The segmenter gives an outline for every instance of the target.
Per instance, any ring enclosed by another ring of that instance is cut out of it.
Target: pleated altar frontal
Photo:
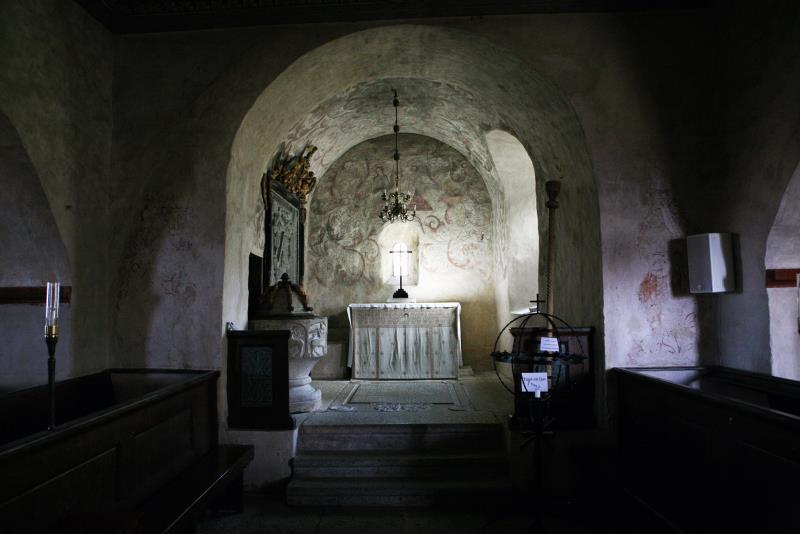
[[[353,370],[353,379],[456,379],[462,362],[459,303],[378,303],[374,304],[352,304],[347,308],[350,322],[350,340],[348,352],[348,364]]]

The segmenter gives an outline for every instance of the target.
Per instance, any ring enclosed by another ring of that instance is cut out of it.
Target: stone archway
[[[539,293],[539,259],[540,253],[539,234],[530,230],[537,228],[539,219],[536,201],[536,178],[533,164],[525,148],[515,136],[502,130],[492,130],[486,134],[486,142],[497,174],[505,185],[504,204],[507,220],[506,226],[508,247],[506,253],[508,257],[508,268],[503,278],[498,278],[498,323],[504,324],[511,319],[511,311],[528,310],[530,299]]]
[[[506,189],[513,190],[514,183],[506,183],[494,164],[485,137],[492,130],[504,130],[517,138],[528,154],[537,172],[537,201],[540,213],[544,207],[543,183],[551,179],[563,180],[562,207],[581,216],[561,218],[559,223],[557,311],[582,324],[602,325],[602,286],[598,199],[590,161],[579,120],[557,88],[512,54],[470,33],[437,27],[404,25],[369,29],[330,42],[300,57],[262,92],[244,118],[234,141],[227,173],[225,263],[223,294],[223,321],[245,322],[247,295],[247,253],[258,248],[258,236],[251,221],[260,208],[259,180],[271,157],[284,145],[296,152],[309,142],[319,148],[313,169],[319,177],[346,151],[362,141],[388,133],[390,107],[385,99],[394,86],[408,103],[404,132],[424,135],[442,142],[461,152],[482,176],[492,197],[494,219],[507,221],[502,198]],[[501,230],[495,237],[495,257],[504,272],[508,267],[504,251],[508,236]],[[546,230],[544,221],[539,221],[539,233]]]
[[[800,381],[800,340],[797,290],[792,288],[768,288],[771,362],[771,371],[773,375]],[[768,236],[765,258],[765,269],[800,268],[800,212],[797,208],[800,204],[800,164],[794,172],[784,193],[772,227]]]

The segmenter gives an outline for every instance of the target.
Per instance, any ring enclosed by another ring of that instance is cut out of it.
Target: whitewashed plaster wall
[[[539,273],[546,274],[546,267],[543,261],[540,266],[539,217],[537,206],[535,170],[528,154],[518,140],[510,134],[501,130],[494,130],[486,133],[486,142],[494,165],[505,186],[502,201],[497,203],[502,205],[506,218],[499,232],[502,236],[502,242],[506,243],[501,252],[508,265],[507,269],[495,273],[495,290],[497,321],[497,330],[501,329],[514,317],[511,312],[529,309],[530,301],[535,299],[539,291]],[[513,343],[510,331],[506,329],[497,350],[511,350]]]
[[[115,67],[114,178],[114,227],[118,237],[112,245],[115,287],[136,287],[115,300],[115,330],[134,329],[137,335],[117,338],[118,359],[155,365],[223,367],[225,320],[243,326],[246,303],[246,257],[259,240],[252,223],[260,201],[257,183],[281,143],[320,145],[314,170],[320,175],[354,144],[384,134],[393,117],[384,95],[396,83],[409,104],[409,117],[420,118],[403,131],[426,135],[456,148],[483,177],[497,214],[498,180],[483,137],[495,128],[507,131],[520,140],[536,166],[538,209],[543,214],[544,180],[564,179],[559,225],[560,313],[572,322],[597,326],[602,367],[625,364],[692,363],[700,359],[700,333],[691,324],[694,300],[675,295],[665,282],[672,270],[667,242],[682,231],[675,216],[674,186],[698,160],[702,135],[695,127],[700,103],[688,98],[682,85],[691,79],[700,91],[706,62],[695,47],[706,27],[690,12],[552,15],[437,20],[411,27],[383,28],[335,40],[376,23],[293,26],[121,37]],[[163,287],[182,268],[203,297],[188,308]],[[288,451],[281,450],[261,471],[268,480],[288,476]],[[184,347],[178,357],[166,358],[156,343],[142,354],[139,336]],[[185,208],[185,218],[153,216],[152,201]],[[362,104],[383,114],[355,119]],[[674,353],[662,352],[663,340],[677,339]],[[140,257],[145,269],[133,269],[125,258]],[[119,309],[140,310],[120,322]],[[135,242],[163,244],[147,251]],[[676,26],[683,29],[684,40],[673,39]],[[189,239],[195,252],[188,252],[181,240]]]
[[[717,20],[720,32],[708,36],[716,40],[719,52],[712,58],[720,77],[703,101],[712,105],[704,114],[719,123],[703,125],[705,136],[697,145],[704,154],[717,154],[715,159],[698,158],[699,172],[693,173],[698,179],[684,182],[687,191],[680,196],[692,220],[692,232],[731,232],[739,236],[741,290],[714,298],[714,320],[718,346],[717,352],[720,364],[769,374],[772,369],[770,342],[771,319],[769,290],[765,289],[765,262],[770,234],[786,190],[800,160],[800,55],[800,3],[786,3],[755,5],[727,12]]]
[[[800,381],[800,306],[798,302],[799,297],[797,288],[768,288],[770,331],[771,369],[773,375]],[[765,263],[766,269],[777,269],[800,268],[800,166],[797,167],[782,198],[774,224],[768,236]]]
[[[3,192],[0,198],[0,287],[20,287],[44,286],[46,282],[56,280],[67,286],[71,285],[71,277],[65,248],[40,181],[16,131],[6,116],[0,113],[0,182]],[[47,375],[46,366],[47,352],[42,339],[44,320],[43,305],[4,304],[0,306],[0,392],[46,383]],[[71,359],[70,346],[70,309],[65,306],[60,309],[60,320],[63,325],[56,370],[57,377],[62,378],[69,375]]]
[[[604,214],[608,221],[604,254],[608,261],[606,294],[618,296],[605,305],[607,319],[616,325],[607,342],[618,362],[672,361],[683,364],[697,359],[697,347],[680,333],[687,332],[686,317],[695,312],[691,299],[675,298],[663,283],[666,272],[647,257],[653,256],[635,245],[639,224],[653,209],[670,204],[670,188],[677,172],[672,154],[664,147],[664,134],[649,126],[660,121],[659,93],[640,91],[647,81],[644,73],[674,70],[673,49],[656,45],[658,33],[686,18],[674,14],[664,17],[640,16],[596,16],[492,17],[479,22],[449,21],[450,26],[463,27],[504,45],[555,80],[570,99],[580,117],[593,152],[595,172],[601,183],[600,201],[609,197]],[[147,176],[157,190],[177,181],[157,178],[189,174],[194,183],[215,184],[227,141],[253,94],[304,51],[338,34],[368,25],[331,25],[301,38],[292,29],[272,28],[268,37],[255,30],[125,37],[117,79],[121,104],[119,108],[120,139],[115,148],[121,158],[118,169],[120,198],[136,198],[138,189],[146,189],[138,177]],[[250,221],[259,201],[255,184],[274,150],[252,149],[260,158],[246,173],[234,157],[230,171],[248,175],[251,187],[229,191],[229,197],[241,199],[241,205],[227,209],[228,218],[241,211]],[[306,117],[321,116],[310,112],[335,93],[317,66],[307,78],[294,82],[298,87],[325,86],[330,92],[320,89],[321,98],[305,97]],[[654,234],[644,237],[658,247],[657,256],[668,257],[667,241],[681,231],[676,226],[656,222]],[[632,56],[628,44],[632,27],[640,34],[648,33],[646,53],[655,58],[645,69],[639,60],[644,51]],[[225,315],[241,325],[246,294],[240,272],[237,276],[241,296]],[[682,357],[660,356],[661,338],[686,338],[677,346]],[[671,306],[675,300],[679,309],[648,321],[638,320],[645,312]],[[270,39],[282,39],[285,56],[266,53]],[[643,281],[661,276],[662,283],[658,291],[645,290],[639,299]],[[462,147],[479,169],[481,145],[466,148]],[[200,219],[194,226],[208,237],[219,231]],[[512,115],[525,115],[525,105],[511,104],[506,111]],[[293,89],[276,96],[274,108],[282,108]],[[243,258],[252,247],[252,240],[239,248]],[[320,152],[320,168],[334,157]],[[468,104],[468,98],[456,99],[451,109]],[[577,210],[565,206],[564,221]],[[180,156],[168,147],[187,146]],[[157,329],[170,324],[166,321],[154,320]],[[142,56],[157,57],[150,63],[141,62]],[[187,339],[197,333],[187,324]],[[572,280],[585,280],[593,275],[589,272]],[[315,140],[297,135],[297,143]],[[138,156],[143,148],[150,150],[146,158]],[[147,139],[163,139],[159,147]],[[275,130],[278,123],[272,120],[268,129]],[[122,244],[131,239],[124,230]],[[137,136],[125,136],[125,131],[138,132]],[[153,79],[164,80],[150,88]],[[599,266],[589,270],[599,274]],[[214,346],[199,341],[198,346]]]
[[[564,177],[564,203],[585,216],[581,218],[564,218],[558,266],[566,276],[562,279],[580,278],[586,282],[583,289],[563,282],[559,289],[561,312],[575,317],[574,321],[600,323],[586,318],[600,313],[597,224],[591,222],[596,210],[593,183],[581,130],[572,111],[554,86],[522,64],[515,56],[462,32],[423,26],[393,26],[354,34],[332,41],[302,57],[270,84],[250,110],[238,132],[229,169],[228,199],[257,198],[258,183],[251,178],[269,162],[263,155],[273,153],[281,142],[298,151],[308,141],[319,147],[316,170],[320,175],[346,150],[363,139],[386,133],[392,110],[384,103],[390,87],[396,87],[407,103],[405,131],[427,135],[444,142],[463,153],[485,178],[497,217],[503,219],[502,188],[485,144],[485,132],[499,128],[513,132],[541,166],[541,176]],[[245,267],[231,247],[241,239],[236,232],[227,232],[228,247],[225,294],[223,316],[242,317],[241,302],[246,301],[246,288],[240,280]],[[253,209],[239,206],[228,210],[228,228],[251,227],[239,218]],[[312,85],[308,92],[291,92],[294,86],[307,85],[306,77],[314,75],[326,80],[325,84]],[[579,239],[584,252],[595,250],[594,254],[575,255]],[[501,241],[495,245],[503,251],[506,242]],[[505,76],[505,83],[499,86],[496,80]],[[529,113],[515,113],[524,108]]]
[[[108,223],[108,184],[112,117],[111,94],[114,46],[111,34],[74,2],[56,0],[0,1],[0,109],[18,134],[20,143],[15,150],[24,150],[35,178],[39,199],[39,222],[21,220],[0,229],[3,239],[23,239],[22,225],[42,224],[24,245],[47,259],[43,265],[29,255],[17,256],[10,262],[7,249],[0,252],[3,257],[1,278],[11,285],[23,282],[12,273],[24,275],[26,284],[39,285],[45,277],[60,276],[73,287],[71,304],[62,317],[57,359],[59,377],[81,375],[108,366],[108,244],[112,233]],[[36,306],[24,307],[0,318],[10,337],[3,337],[0,389],[18,380],[9,374],[24,373],[19,386],[46,382],[46,352],[43,357],[41,346],[42,312]],[[5,204],[24,192],[18,186],[19,174],[0,176],[0,190]],[[14,218],[30,215],[16,212]],[[24,201],[15,208],[25,209]]]
[[[462,306],[462,344],[465,364],[477,369],[490,367],[489,355],[496,335],[492,204],[482,177],[459,152],[431,138],[416,135],[400,134],[401,189],[412,191],[418,217],[413,222],[392,224],[406,226],[416,233],[418,244],[412,251],[411,261],[419,264],[418,281],[412,285],[407,278],[404,285],[411,296],[419,302],[460,302]],[[319,315],[343,317],[348,304],[355,302],[385,302],[398,286],[387,283],[382,272],[382,261],[388,257],[392,243],[381,239],[385,226],[378,217],[381,191],[392,188],[394,136],[388,135],[360,143],[341,156],[322,176],[309,204],[305,287]],[[390,122],[385,129],[392,131]]]

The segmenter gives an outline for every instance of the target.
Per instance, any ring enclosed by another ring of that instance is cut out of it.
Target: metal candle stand
[[[537,398],[533,392],[516,391],[518,386],[522,390],[521,381],[523,369],[533,372],[536,367],[553,368],[556,361],[562,361],[568,365],[572,363],[582,363],[586,358],[586,354],[553,353],[537,351],[523,352],[516,350],[510,353],[506,351],[497,352],[497,344],[504,331],[517,320],[523,320],[523,328],[532,317],[541,316],[547,321],[548,329],[557,338],[558,328],[555,321],[563,324],[566,330],[575,331],[572,327],[555,315],[536,311],[514,318],[506,324],[497,336],[492,354],[495,370],[498,378],[506,389],[515,396],[515,411],[509,422],[509,428],[520,430],[524,440],[520,447],[521,451],[533,443],[534,491],[536,500],[540,503],[544,502],[543,452],[542,443],[544,438],[553,436],[554,432],[548,429],[555,420],[549,414],[552,396],[549,388]],[[496,362],[511,363],[514,382],[514,391],[504,383],[497,370]],[[542,506],[536,506],[534,521],[531,532],[541,532],[542,520]],[[527,395],[529,409],[526,414],[518,413],[518,395]],[[557,389],[557,377],[551,374],[547,379],[553,382],[553,389]]]
[[[48,430],[53,430],[55,427],[55,373],[56,361],[55,357],[57,340],[58,341],[57,331],[54,327],[53,331],[45,333],[45,339],[48,351],[48,398]]]
[[[52,430],[56,427],[55,420],[55,380],[56,362],[55,355],[58,338],[58,320],[60,297],[60,283],[56,282],[48,282],[47,287],[45,309],[46,319],[44,333],[44,337],[48,351],[48,430]]]

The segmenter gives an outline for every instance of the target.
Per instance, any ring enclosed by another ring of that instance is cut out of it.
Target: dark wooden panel
[[[214,505],[224,497],[241,502],[242,476],[245,467],[252,461],[254,454],[252,445],[221,445],[201,458],[188,469],[162,488],[138,510],[123,521],[120,531],[126,534],[148,534],[156,532],[192,532],[194,519],[198,517],[203,508]],[[100,532],[109,532],[100,528]]]
[[[800,392],[800,384],[755,374],[719,368],[697,369],[697,378],[687,385],[667,380],[668,372],[660,379],[630,370],[613,370],[618,385],[617,406],[619,445],[629,491],[686,532],[791,532],[793,523],[790,503],[796,501],[796,492],[789,490],[800,476],[800,418],[770,409],[769,396],[779,395],[782,399],[794,399]]]
[[[68,509],[78,511],[102,507],[101,514],[134,507],[170,478],[217,445],[216,400],[216,382],[219,372],[178,372],[183,378],[157,390],[56,427],[55,431],[38,433],[0,448],[0,502],[10,502],[0,513],[0,525],[5,524],[6,516],[14,516],[25,502],[17,500],[24,495],[42,509],[47,509],[51,496],[46,489],[57,483],[69,489]],[[128,374],[131,380],[149,381],[148,372],[115,370],[110,373]],[[104,460],[93,463],[92,458],[104,458],[108,450],[114,450],[115,461]],[[36,517],[46,523],[58,521],[58,516],[41,515]],[[163,381],[165,373],[156,370],[157,381]],[[102,492],[102,503],[98,503],[98,491]]]
[[[94,17],[115,33],[192,30],[241,26],[335,22],[442,17],[473,17],[527,13],[601,12],[707,8],[710,0],[587,0],[394,0],[390,2],[383,0],[255,0],[233,2],[229,0],[179,1],[169,0],[76,0]]]
[[[288,343],[291,332],[287,331],[228,331],[227,387],[228,411],[228,425],[232,428],[257,429],[287,429],[294,428],[294,421],[289,414],[288,373]]]
[[[48,422],[48,391],[46,385],[13,392],[0,398],[0,445],[46,430]],[[104,410],[114,404],[114,395],[108,371],[57,382],[56,387],[56,397],[57,401],[56,420],[58,425]],[[46,357],[42,357],[42,363],[45,370]]]
[[[39,304],[44,305],[46,301],[46,286],[37,286],[35,287],[0,287],[0,304]],[[69,304],[71,299],[71,286],[61,286],[60,291],[60,303]],[[42,324],[44,327],[44,318]]]
[[[103,452],[27,491],[13,497],[0,505],[0,518],[2,518],[2,531],[16,534],[41,532],[47,530],[49,525],[60,523],[70,517],[77,515],[96,512],[114,506],[118,481],[116,476],[117,450],[113,448]]]
[[[172,473],[179,471],[181,465],[194,449],[192,429],[192,409],[185,409],[169,417],[164,419],[134,436],[130,443],[133,453],[132,471],[134,475],[133,483],[137,488],[159,482],[155,479],[163,476],[169,478]]]
[[[796,287],[797,283],[796,275],[800,274],[800,268],[794,268],[790,269],[766,269],[766,288],[787,288]]]

